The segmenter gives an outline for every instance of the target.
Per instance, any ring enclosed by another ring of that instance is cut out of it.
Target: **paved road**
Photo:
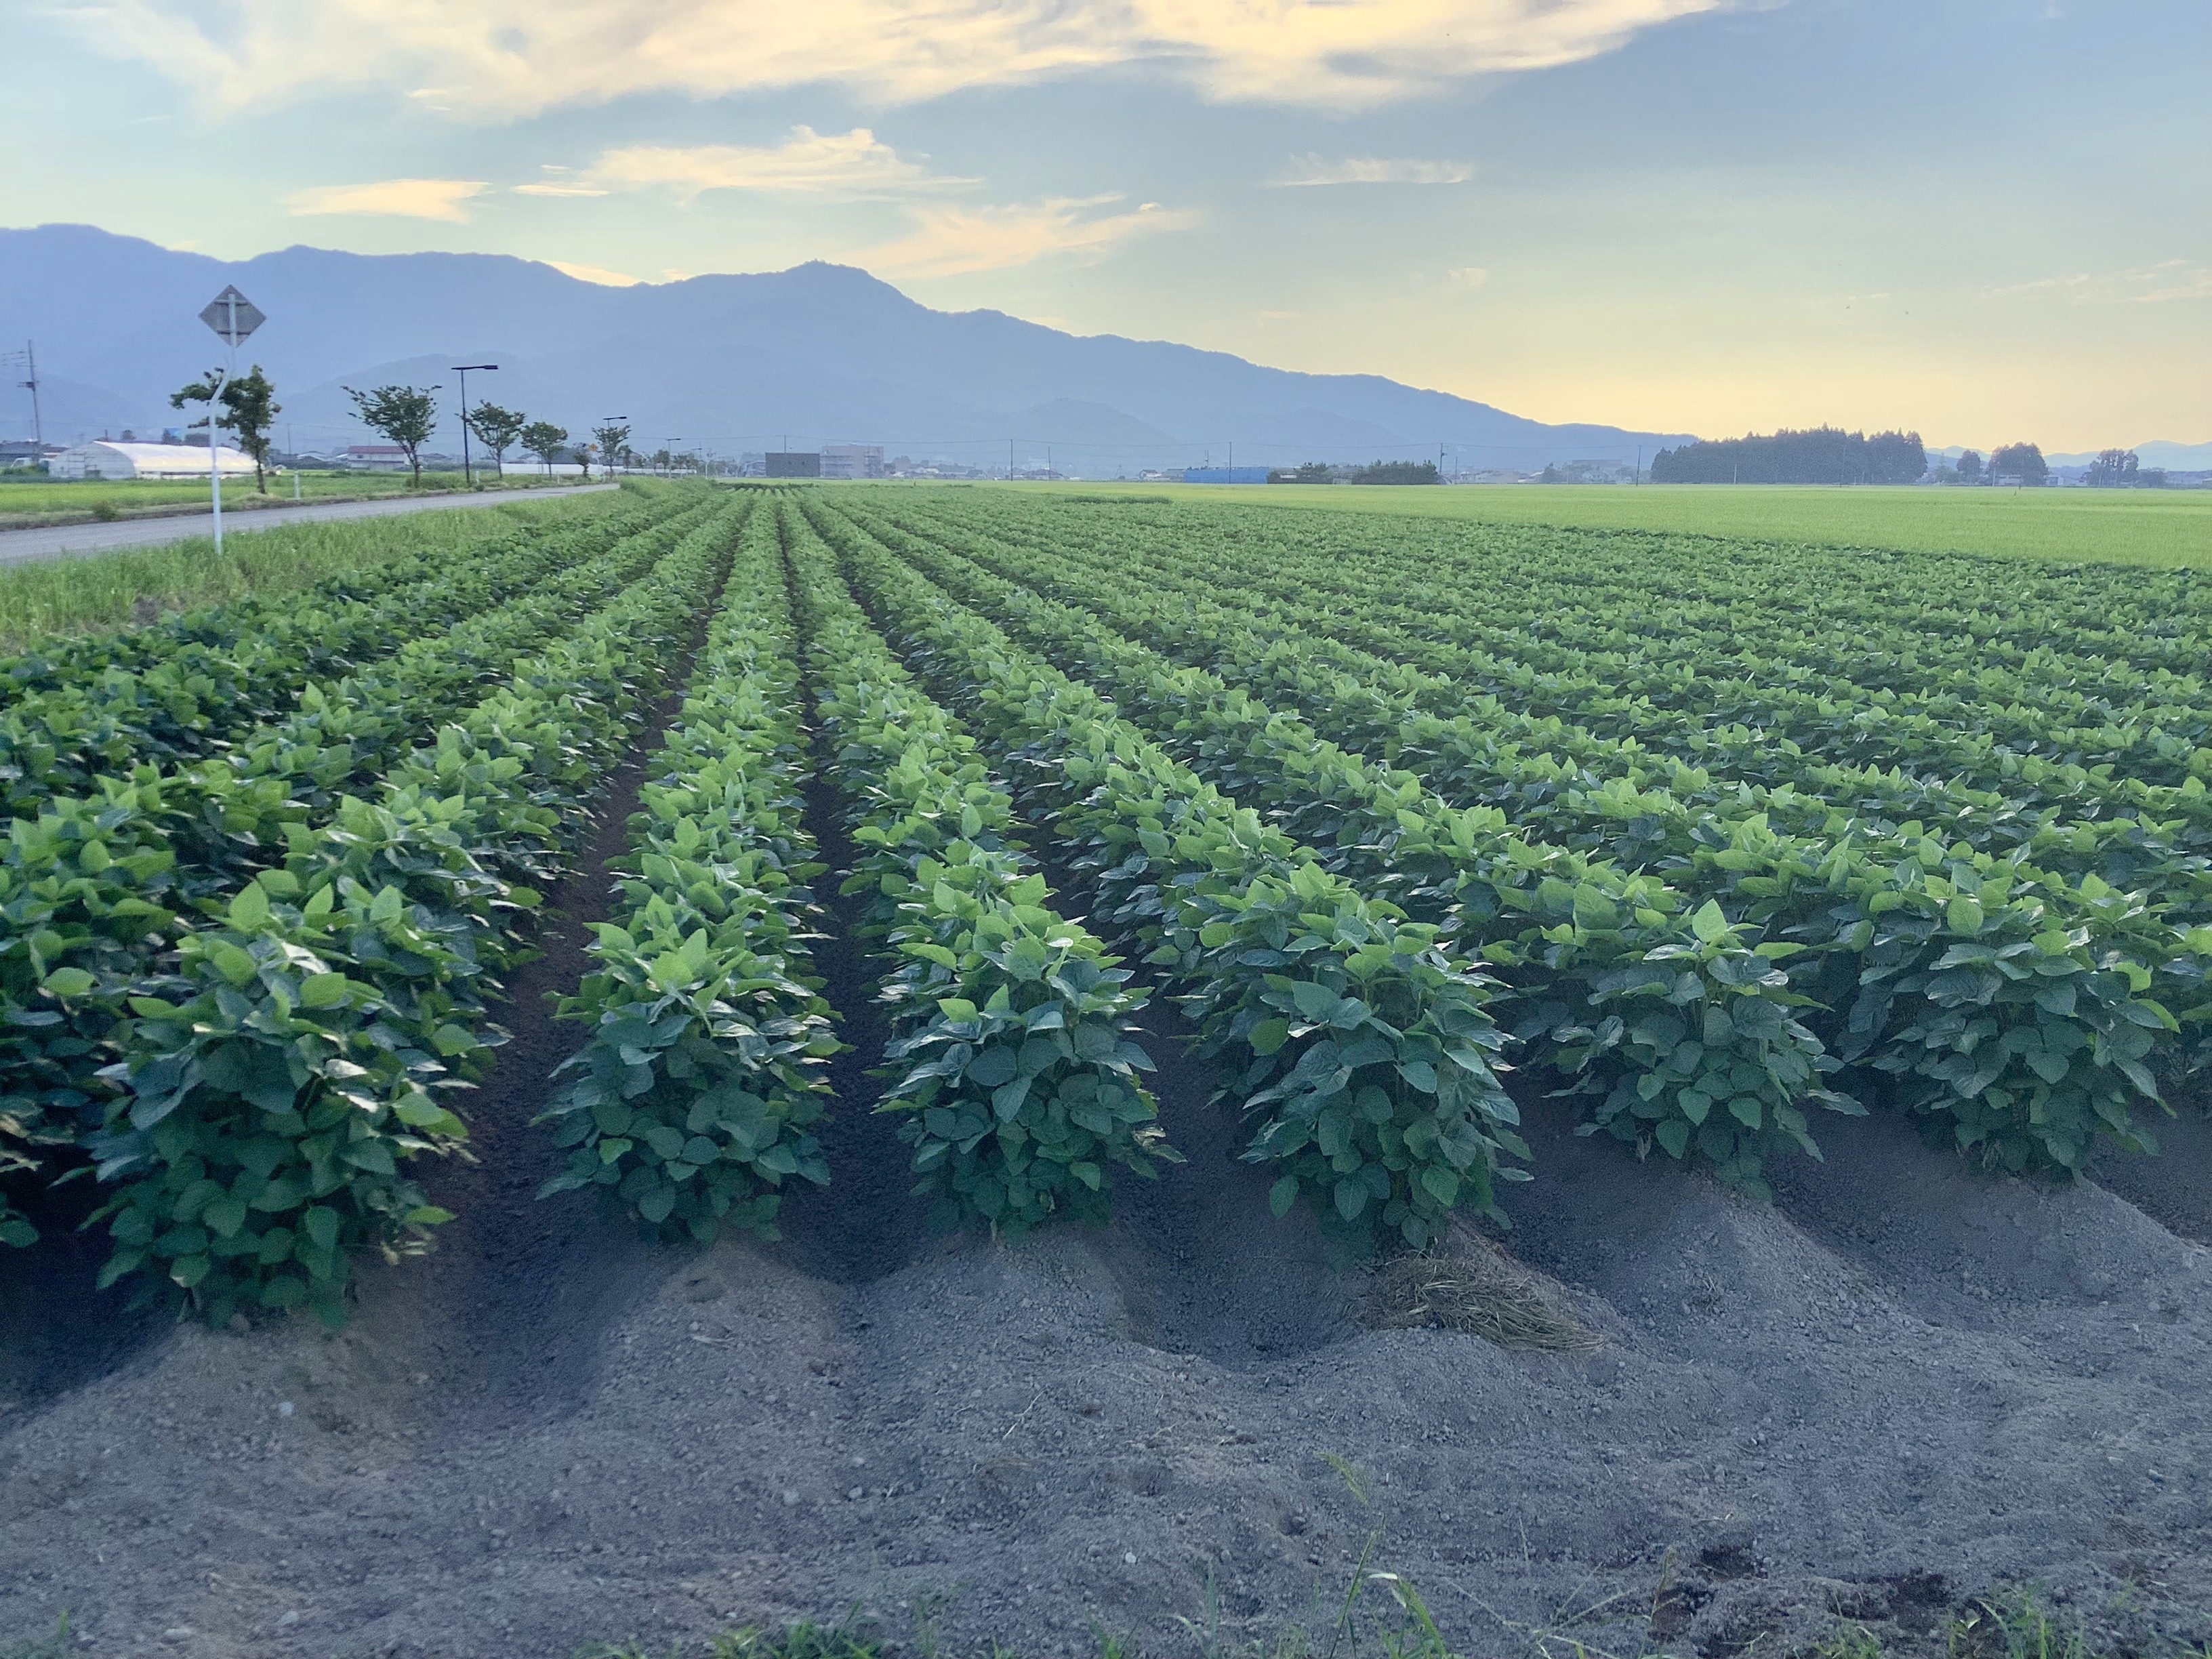
[[[165,544],[211,535],[211,514],[199,513],[142,520],[0,532],[0,564]],[[307,522],[371,518],[418,511],[496,506],[516,501],[592,494],[617,488],[614,483],[572,487],[447,494],[233,512],[225,515],[226,535]]]

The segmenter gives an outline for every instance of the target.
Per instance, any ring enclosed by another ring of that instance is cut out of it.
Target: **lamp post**
[[[451,366],[452,369],[460,374],[460,396],[464,443],[465,486],[473,489],[472,464],[470,441],[469,409],[465,380],[466,374],[473,370],[479,372],[493,372],[498,370],[499,365],[483,363],[475,365]]]

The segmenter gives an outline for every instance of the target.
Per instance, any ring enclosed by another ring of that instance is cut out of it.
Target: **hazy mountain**
[[[629,416],[635,445],[705,445],[722,453],[842,441],[881,441],[893,452],[991,464],[1036,464],[1049,444],[1060,469],[1097,474],[1200,460],[1281,464],[1412,455],[1445,447],[1468,468],[1631,457],[1686,437],[1530,422],[1485,404],[1370,376],[1299,374],[1174,343],[1072,335],[994,312],[939,313],[860,270],[817,262],[766,275],[726,275],[620,289],[589,284],[532,261],[485,255],[364,256],[299,246],[232,264],[78,225],[0,232],[0,328],[34,340],[48,387],[49,440],[175,424],[166,394],[222,357],[196,313],[228,283],[237,284],[270,319],[240,356],[270,373],[297,445],[318,448],[366,440],[341,389],[395,380],[441,384],[454,405],[454,362],[498,362],[499,374],[471,376],[470,392],[582,431],[608,415]],[[19,392],[0,401],[0,435],[28,435],[28,401]],[[439,447],[458,448],[458,423],[449,419]]]
[[[2212,442],[2191,444],[2164,441],[2153,441],[2131,446],[2119,446],[2134,449],[2142,467],[2182,471],[2212,471]],[[2088,466],[2099,459],[2097,451],[2075,454],[2051,454],[2045,459],[2053,466]]]

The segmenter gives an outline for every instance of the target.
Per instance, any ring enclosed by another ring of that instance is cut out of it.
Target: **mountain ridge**
[[[500,362],[501,374],[471,377],[470,392],[547,416],[579,434],[615,410],[628,416],[637,447],[704,444],[722,453],[843,441],[988,465],[1038,465],[1048,445],[1060,470],[1091,475],[1226,458],[1277,465],[1435,454],[1468,470],[1632,456],[1688,438],[1595,423],[1540,423],[1476,401],[1369,374],[1322,375],[1256,364],[1226,351],[1110,334],[1076,335],[994,310],[937,311],[861,270],[817,259],[775,272],[716,274],[625,287],[596,284],[513,254],[356,254],[300,244],[234,263],[77,224],[0,230],[0,310],[40,344],[40,368],[58,395],[49,441],[177,424],[166,394],[222,356],[195,314],[225,283],[236,283],[270,317],[239,359],[268,367],[298,447],[327,448],[364,440],[342,387],[428,376],[442,386],[440,448],[459,447],[453,362]],[[0,434],[28,435],[28,406],[19,392],[0,415]]]

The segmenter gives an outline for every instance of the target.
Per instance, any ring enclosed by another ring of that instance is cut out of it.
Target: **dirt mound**
[[[2212,1255],[2187,1237],[2192,1180],[2143,1176],[2136,1195],[1980,1180],[1886,1119],[1826,1126],[1828,1162],[1784,1170],[1771,1206],[1575,1134],[1548,1102],[1527,1102],[1540,1178],[1516,1193],[1508,1256],[1464,1241],[1451,1258],[1334,1278],[1304,1219],[1272,1220],[1235,1125],[1204,1106],[1210,1080],[1177,1052],[1171,1011],[1152,1017],[1168,1127],[1190,1162],[1122,1191],[1112,1229],[1042,1233],[1017,1246],[921,1235],[869,1120],[849,1105],[843,1135],[871,1179],[798,1204],[783,1243],[661,1250],[574,1205],[531,1196],[553,1154],[529,1124],[574,1035],[543,1019],[544,993],[574,979],[586,893],[516,988],[515,1039],[475,1108],[482,1164],[442,1173],[458,1221],[431,1259],[368,1274],[355,1326],[336,1337],[297,1322],[241,1334],[177,1325],[131,1345],[19,1355],[0,1443],[0,1641],[49,1632],[64,1608],[96,1654],[560,1659],[593,1637],[671,1641],[733,1623],[863,1609],[901,1640],[927,1620],[949,1652],[994,1638],[1030,1657],[1096,1651],[1099,1628],[1164,1652],[1206,1622],[1212,1580],[1224,1640],[1273,1640],[1285,1622],[1327,1619],[1360,1560],[1408,1576],[1461,1653],[1788,1652],[1852,1618],[1936,1652],[1946,1612],[2001,1580],[2036,1580],[2138,1651],[2212,1638]],[[1542,1321],[1547,1340],[1506,1347],[1468,1332],[1506,1317]]]

